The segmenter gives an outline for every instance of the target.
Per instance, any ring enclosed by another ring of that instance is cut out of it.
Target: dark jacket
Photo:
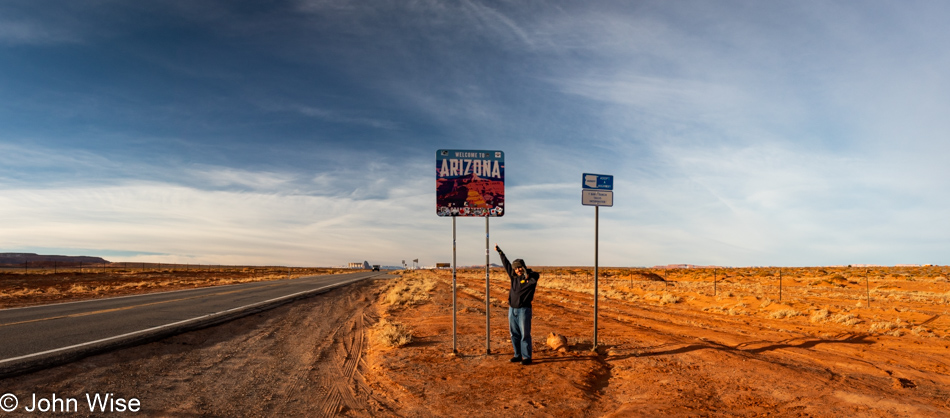
[[[535,291],[540,275],[538,272],[525,268],[525,273],[519,276],[515,273],[514,268],[503,252],[499,248],[498,252],[504,267],[510,279],[511,283],[509,294],[509,305],[513,308],[530,308],[534,297]]]

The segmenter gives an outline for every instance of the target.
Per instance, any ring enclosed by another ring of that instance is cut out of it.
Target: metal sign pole
[[[491,354],[490,347],[490,285],[489,281],[490,275],[489,264],[490,260],[489,255],[489,217],[485,216],[486,224],[486,282],[485,280],[486,288],[485,296],[486,310],[486,354]]]
[[[594,328],[593,345],[592,349],[596,350],[598,343],[597,335],[598,323],[598,286],[599,264],[599,206],[595,206],[595,259],[594,282]]]
[[[457,301],[456,262],[456,218],[454,215],[452,218],[453,243],[452,274],[452,298],[453,302],[452,307],[452,314],[453,322],[452,326],[453,340],[453,353],[458,353],[457,346]]]
[[[440,149],[435,152],[436,174],[436,214],[441,217],[448,216],[453,217],[453,260],[452,264],[453,308],[453,352],[457,353],[457,299],[456,216],[475,217],[484,216],[486,221],[486,350],[490,355],[490,277],[489,216],[503,216],[505,211],[504,202],[504,183],[505,173],[504,152],[497,150],[462,150]],[[478,196],[478,204],[472,206],[468,200]],[[413,261],[415,268],[418,263],[417,259]],[[478,187],[471,188],[475,182]]]

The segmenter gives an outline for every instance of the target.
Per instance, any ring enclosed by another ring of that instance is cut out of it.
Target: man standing
[[[523,365],[529,365],[532,361],[532,341],[531,336],[532,302],[540,274],[525,267],[524,259],[516,259],[511,263],[496,243],[495,249],[499,254],[503,265],[511,281],[509,293],[509,329],[515,356],[509,361],[519,362]]]

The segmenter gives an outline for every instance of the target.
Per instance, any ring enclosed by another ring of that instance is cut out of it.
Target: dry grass
[[[391,321],[387,319],[382,319],[373,329],[373,340],[378,344],[387,347],[400,347],[409,344],[412,340],[412,333],[410,329],[402,324]]]
[[[950,329],[945,321],[929,323],[914,334],[911,323],[890,329],[876,323],[893,322],[901,314],[918,324],[937,314],[949,315],[950,295],[950,267],[927,266],[923,267],[856,268],[841,267],[789,268],[646,269],[630,268],[601,268],[598,294],[602,299],[618,303],[647,304],[733,316],[741,315],[814,326],[851,328],[853,332],[867,332],[873,334],[950,338]],[[582,306],[594,293],[593,269],[574,267],[536,267],[541,274],[539,289],[557,290],[555,300],[561,303]],[[459,269],[459,280],[465,279],[468,286],[460,285],[460,291],[479,298],[484,298],[484,269]],[[491,274],[491,290],[493,294],[508,292],[507,276],[496,268]],[[435,279],[451,283],[451,271],[428,272]],[[779,269],[783,278],[779,282]]]
[[[771,313],[769,317],[776,319],[788,318],[795,317],[801,315],[801,313],[793,309],[785,309],[781,310],[778,310]]]
[[[869,328],[869,332],[874,333],[886,334],[900,327],[899,323],[885,322],[879,322],[877,323],[872,323]]]
[[[853,326],[863,322],[857,315],[853,314],[843,314],[837,314],[830,318],[830,321],[836,323],[848,326]]]
[[[810,317],[810,322],[815,323],[822,323],[828,320],[830,316],[829,309],[821,309],[814,312]]]
[[[430,299],[429,293],[433,291],[437,283],[434,279],[423,274],[416,273],[405,275],[391,283],[389,288],[383,297],[383,303],[394,306],[413,305],[421,303]]]

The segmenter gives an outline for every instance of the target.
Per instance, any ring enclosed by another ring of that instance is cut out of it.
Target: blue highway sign
[[[597,174],[583,173],[582,182],[582,188],[584,189],[613,190],[613,175],[605,175]]]

